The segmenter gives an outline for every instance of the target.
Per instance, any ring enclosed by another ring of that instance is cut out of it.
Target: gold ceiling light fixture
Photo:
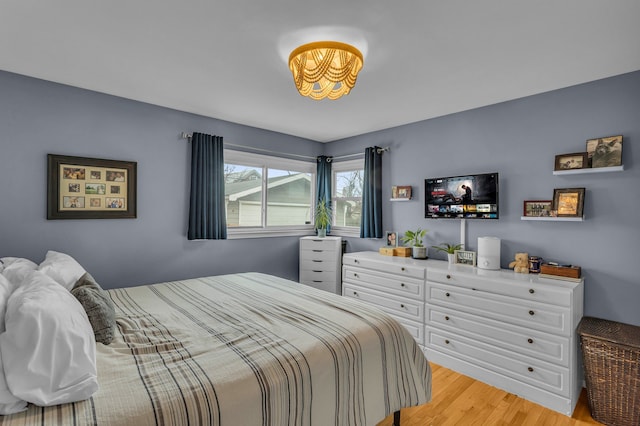
[[[359,72],[363,65],[363,55],[358,49],[349,44],[333,41],[320,41],[302,45],[292,51],[289,57],[289,67],[292,73],[296,87],[300,94],[316,100],[327,98],[334,100],[349,93],[354,86]]]

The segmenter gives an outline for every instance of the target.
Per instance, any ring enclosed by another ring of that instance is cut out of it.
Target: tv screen
[[[481,219],[499,219],[499,207],[498,198],[499,194],[498,173],[488,173],[459,176],[425,179],[425,218]]]

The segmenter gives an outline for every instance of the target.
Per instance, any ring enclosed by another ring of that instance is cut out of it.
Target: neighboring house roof
[[[236,201],[241,198],[258,193],[262,190],[262,183],[259,179],[239,182],[229,183],[225,185],[225,194],[229,201]],[[310,175],[302,173],[298,173],[292,175],[269,178],[267,186],[269,190],[278,187],[302,180],[310,181]]]

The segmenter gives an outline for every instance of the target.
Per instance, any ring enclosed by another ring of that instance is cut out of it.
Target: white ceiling
[[[1,0],[0,5],[0,69],[158,105],[325,142],[526,96],[640,69],[640,0],[357,0],[137,0]],[[366,53],[364,67],[351,94],[336,101],[313,101],[297,94],[286,60],[290,50],[312,37],[331,37],[357,43]]]

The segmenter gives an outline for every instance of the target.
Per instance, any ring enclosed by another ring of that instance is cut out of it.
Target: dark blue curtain
[[[225,203],[224,161],[223,152],[223,137],[208,135],[200,133],[193,133],[191,140],[192,147],[191,162],[191,184],[188,235],[188,240],[201,239],[227,239]]]
[[[383,238],[382,223],[382,150],[378,147],[370,147],[365,150],[364,176],[363,183],[362,211],[360,238]]]
[[[331,206],[331,198],[332,190],[331,186],[332,174],[332,170],[331,163],[332,157],[320,156],[317,159],[317,171],[316,184],[317,202],[325,200],[327,206]],[[326,231],[330,232],[330,225]]]

